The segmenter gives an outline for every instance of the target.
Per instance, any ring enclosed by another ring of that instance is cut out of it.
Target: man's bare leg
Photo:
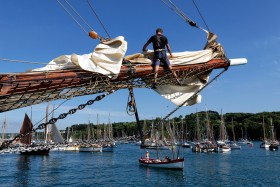
[[[182,85],[178,78],[178,77],[175,71],[173,71],[172,66],[168,66],[169,69],[172,73],[175,78],[177,83],[181,86]]]

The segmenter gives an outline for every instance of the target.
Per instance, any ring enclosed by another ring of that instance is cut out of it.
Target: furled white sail
[[[43,71],[54,70],[67,69],[79,67],[85,70],[99,73],[110,76],[111,75],[117,75],[119,74],[124,55],[127,49],[127,42],[125,41],[123,36],[118,36],[118,37],[98,44],[92,53],[81,55],[71,54],[73,55],[63,55],[58,57],[54,59],[46,66],[42,68],[33,69],[32,71]]]
[[[51,130],[52,134],[52,142],[55,143],[63,143],[64,141],[61,135],[61,134],[58,129],[56,125],[54,124],[52,124],[52,132]]]

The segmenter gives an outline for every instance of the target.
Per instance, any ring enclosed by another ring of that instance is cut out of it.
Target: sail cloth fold
[[[20,130],[20,134],[24,136],[20,138],[20,143],[28,145],[30,145],[32,141],[32,133],[30,133],[33,129],[33,125],[30,118],[29,117],[25,112],[25,116]],[[27,134],[28,133],[30,134]]]
[[[215,57],[219,53],[213,53],[213,50],[209,49],[205,49],[207,50],[191,51],[177,52],[173,52],[173,55],[174,57],[170,59],[169,60],[171,65],[185,65],[192,64],[203,63],[209,61]],[[154,52],[151,50],[150,50],[144,53],[138,53],[130,55],[125,56],[125,60],[129,61],[131,63],[148,64],[152,64],[152,61]],[[169,58],[169,54],[168,57]]]
[[[56,125],[54,124],[52,124],[52,142],[55,143],[63,143],[64,141],[61,134],[60,133]]]
[[[158,94],[169,100],[173,103],[178,106],[182,105],[187,106],[193,105],[201,102],[202,97],[198,94],[193,97],[191,97],[203,87],[205,86],[209,79],[210,72],[212,71],[208,71],[203,73],[198,76],[194,76],[185,78],[182,82],[182,86],[172,85],[171,84],[165,85],[158,85],[156,89],[154,89]],[[181,65],[194,64],[203,63],[209,61],[219,54],[214,52],[210,49],[205,50],[196,51],[188,52],[190,51],[182,52],[174,52],[173,54],[174,58],[169,59],[172,66],[173,65]],[[144,54],[140,53],[135,54],[131,55],[125,57],[125,60],[132,62],[130,63],[150,64],[152,63],[153,55],[153,51],[150,50]]]
[[[45,67],[41,68],[34,69],[31,71],[42,71],[57,70],[66,69],[77,68],[77,66],[87,71],[99,73],[110,76],[119,74],[123,59],[127,49],[127,42],[125,41],[123,36],[119,36],[115,38],[98,44],[92,53],[81,55],[71,54],[73,55],[63,55],[56,58],[49,62]]]
[[[156,92],[173,103],[178,106],[190,106],[201,102],[202,98],[203,97],[199,94],[194,95],[197,92],[208,82],[211,71],[209,71],[201,75],[188,78],[182,81],[183,86],[171,85],[158,85],[156,89],[154,89]],[[191,96],[195,95],[194,96],[194,97]]]
[[[67,69],[75,68],[79,67],[84,70],[99,73],[113,78],[117,77],[120,71],[123,60],[128,61],[133,64],[152,64],[153,54],[152,49],[144,53],[138,53],[130,55],[124,57],[127,50],[127,42],[125,41],[123,36],[119,36],[111,40],[98,44],[92,53],[81,55],[71,54],[73,55],[63,55],[54,59],[46,66],[42,68],[33,69],[33,71],[43,71]],[[184,79],[183,86],[169,85],[159,85],[155,91],[178,106],[182,104],[207,83],[210,73],[208,72],[196,77],[192,77]],[[170,59],[171,65],[183,65],[203,63],[209,61],[215,57],[218,53],[213,52],[210,48],[204,50],[196,51],[174,52],[173,55],[175,57]],[[197,95],[183,105],[192,105],[201,102],[201,96]],[[202,76],[205,77],[201,79]]]

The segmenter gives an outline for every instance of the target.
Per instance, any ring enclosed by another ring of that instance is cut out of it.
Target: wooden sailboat
[[[188,133],[188,126],[186,122],[185,126],[185,129],[182,131],[184,132],[183,135],[183,140],[182,147],[187,148],[191,148],[191,144],[189,142],[188,136],[189,138]],[[182,121],[181,120],[182,123],[182,127],[183,125],[183,118]]]
[[[175,139],[173,131],[171,130],[170,123],[168,123],[167,128],[168,134],[169,132],[170,139],[172,139],[171,149],[172,151],[172,158],[170,158],[167,156],[163,159],[160,158],[159,153],[160,149],[156,149],[156,153],[157,157],[155,158],[151,158],[150,159],[149,154],[148,150],[146,153],[146,157],[145,158],[141,157],[139,160],[139,164],[148,167],[158,168],[167,169],[176,169],[183,170],[184,168],[184,157],[179,158],[180,150],[181,146],[177,146],[177,150],[176,151],[175,143]],[[157,132],[156,137],[156,143],[159,139],[158,133]]]
[[[230,142],[230,148],[233,149],[241,149],[241,146],[236,143],[235,134],[233,122],[233,118],[232,120],[232,128],[233,136],[233,140],[234,141]]]
[[[276,139],[274,131],[274,126],[273,125],[272,118],[270,119],[271,127],[271,139],[269,147],[269,150],[273,151],[277,151],[278,149],[278,144],[279,144],[277,140]]]
[[[195,152],[202,152],[202,148],[203,148],[201,144],[201,137],[200,128],[200,124],[197,110],[196,113],[196,120],[195,135],[195,141],[193,146],[192,147],[192,151]]]
[[[113,152],[115,147],[115,142],[113,136],[113,131],[112,124],[110,120],[110,112],[109,114],[109,121],[107,127],[107,132],[105,132],[106,127],[104,125],[104,134],[107,134],[107,137],[105,138],[104,139],[105,142],[103,142],[102,147],[102,152]]]
[[[220,135],[219,139],[220,138],[217,142],[217,147],[216,151],[219,152],[229,152],[231,149],[229,145],[228,145],[226,141],[227,141],[226,128],[225,126],[222,111],[221,114],[221,118],[220,131]]]
[[[20,149],[20,153],[26,155],[48,155],[49,153],[50,148],[46,147],[48,146],[32,144],[32,133],[30,133],[33,129],[33,125],[28,115],[26,113],[24,119],[22,126],[20,130],[20,134],[24,135],[21,137],[20,142],[25,145],[24,147]]]
[[[266,137],[266,133],[264,120],[264,116],[263,115],[263,120],[262,124],[263,130],[263,140],[261,144],[260,143],[260,148],[262,148],[269,149],[270,143]]]

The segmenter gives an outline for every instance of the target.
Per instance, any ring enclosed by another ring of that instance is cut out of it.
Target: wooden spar
[[[229,63],[228,60],[224,59],[214,59],[205,63],[194,64],[184,65],[172,65],[172,69],[180,74],[180,72],[193,71],[191,70],[204,68],[215,69],[225,68],[229,67]],[[150,64],[148,65],[139,64],[131,67],[129,66],[122,66],[121,70],[117,79],[118,80],[125,80],[128,73],[129,72],[133,69],[134,75],[136,77],[143,77],[151,74],[152,72],[153,74],[153,69],[151,65]],[[166,74],[166,70],[162,67],[160,67],[158,73],[158,77],[162,76]]]
[[[61,99],[67,99],[79,96],[95,94],[104,92],[132,87],[137,88],[150,88],[154,80],[154,75],[152,66],[149,64],[129,64],[127,65],[123,64],[117,78],[112,79],[105,75],[100,74],[79,69],[58,70],[43,72],[26,72],[22,73],[0,74],[0,106],[1,104],[0,112],[3,112],[49,101]],[[185,65],[172,65],[173,69],[177,74],[179,78],[185,79],[192,76],[196,76],[215,69],[224,68],[228,68],[230,62],[226,59],[214,59],[204,63]],[[158,74],[158,84],[168,84],[172,83],[176,84],[174,79],[171,73],[167,74],[166,70],[160,66]]]

